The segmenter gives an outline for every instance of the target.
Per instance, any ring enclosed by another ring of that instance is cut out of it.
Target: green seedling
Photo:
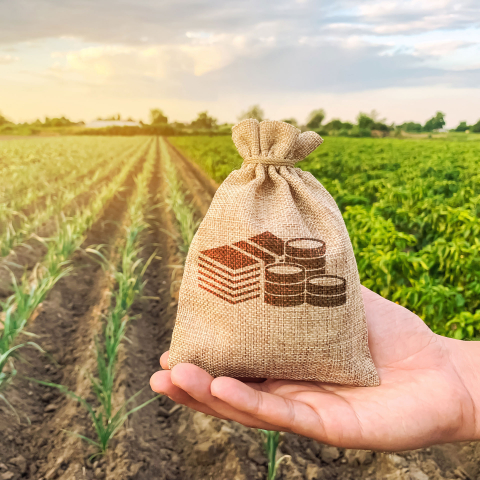
[[[190,247],[192,241],[200,223],[195,217],[193,204],[187,201],[187,192],[184,191],[182,183],[179,179],[174,165],[172,161],[165,141],[162,138],[161,145],[161,154],[164,161],[166,182],[168,187],[168,193],[166,202],[170,209],[173,213],[177,222],[178,226],[180,240],[179,244],[179,248],[181,252],[185,257]]]
[[[267,456],[268,464],[268,469],[267,480],[275,480],[277,476],[277,471],[280,464],[283,460],[289,457],[287,454],[277,459],[277,453],[280,440],[280,432],[275,431],[261,430],[265,437],[264,448]]]
[[[88,413],[91,419],[97,438],[93,439],[75,432],[66,431],[71,434],[98,448],[98,451],[90,457],[90,460],[99,455],[105,454],[110,441],[127,420],[129,416],[145,407],[159,398],[161,396],[156,396],[141,404],[129,410],[127,409],[128,405],[132,403],[134,399],[140,395],[143,389],[132,396],[122,404],[113,416],[107,417],[102,409],[96,409],[92,404],[62,385],[30,378],[30,380],[45,386],[55,388],[71,398],[79,402],[85,409]]]

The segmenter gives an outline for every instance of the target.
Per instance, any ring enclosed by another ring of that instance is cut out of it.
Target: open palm
[[[152,376],[151,385],[154,391],[165,394],[177,402],[204,413],[233,420],[250,427],[293,432],[336,446],[365,449],[396,450],[411,449],[446,441],[466,440],[475,438],[475,412],[473,400],[458,371],[455,355],[454,341],[434,334],[419,317],[406,309],[387,300],[363,287],[369,335],[369,346],[382,384],[378,387],[354,387],[320,383],[269,379],[262,383],[245,383],[229,377],[214,378],[198,367],[190,364],[178,364],[171,370],[159,371]],[[168,351],[161,358],[161,366],[167,370]]]

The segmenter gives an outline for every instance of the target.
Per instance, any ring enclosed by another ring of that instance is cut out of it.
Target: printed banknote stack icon
[[[227,245],[207,250],[202,251],[199,258],[199,270],[198,283],[199,287],[223,299],[232,304],[236,304],[250,299],[257,298],[260,294],[261,265],[259,261]]]
[[[266,266],[273,263],[284,255],[284,242],[268,231],[244,241],[239,241],[230,246],[223,246],[202,251],[199,256],[199,271],[198,282],[199,287],[232,304],[243,302],[260,296],[261,267],[263,262]]]

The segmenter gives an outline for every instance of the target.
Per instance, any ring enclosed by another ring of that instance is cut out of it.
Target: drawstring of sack
[[[260,164],[276,166],[286,166],[293,167],[297,161],[292,159],[279,158],[273,157],[267,157],[258,156],[254,157],[250,157],[243,160],[243,165],[256,164]]]

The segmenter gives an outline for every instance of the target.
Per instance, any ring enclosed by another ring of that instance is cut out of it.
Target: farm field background
[[[157,398],[148,389],[149,376],[158,368],[158,358],[170,343],[184,258],[193,234],[210,203],[218,183],[242,163],[229,137],[60,137],[0,141],[0,303],[0,479],[158,479],[211,478],[245,480],[266,478],[267,470],[261,432],[193,412],[163,397]],[[363,284],[417,312],[437,333],[474,340],[480,331],[480,265],[479,254],[480,175],[477,168],[480,143],[418,140],[327,138],[322,146],[298,166],[313,173],[331,193],[342,210],[354,247]],[[286,433],[279,444],[281,453],[291,456],[280,464],[278,479],[291,479],[476,478],[479,473],[480,448],[475,444],[448,445],[394,455],[339,449]]]

